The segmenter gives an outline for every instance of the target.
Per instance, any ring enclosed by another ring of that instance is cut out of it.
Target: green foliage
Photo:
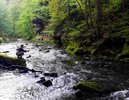
[[[122,0],[112,0],[110,1],[112,6],[115,8],[119,9],[121,6]]]
[[[73,55],[77,53],[79,53],[96,54],[97,50],[98,50],[102,51],[98,53],[104,53],[106,49],[106,53],[110,53],[111,54],[113,50],[113,53],[112,56],[115,56],[120,53],[123,55],[128,54],[128,48],[126,47],[122,47],[121,45],[121,50],[116,50],[116,47],[111,50],[110,49],[112,48],[108,48],[108,43],[104,45],[100,45],[109,37],[122,37],[126,38],[126,41],[129,34],[128,22],[129,18],[129,11],[127,10],[128,6],[128,0],[101,0],[102,2],[102,8],[103,16],[102,21],[99,22],[101,23],[96,24],[97,20],[99,14],[98,13],[97,3],[101,4],[99,3],[101,2],[96,2],[96,0],[10,0],[4,1],[6,0],[0,0],[0,33],[3,34],[14,36],[25,37],[23,38],[29,39],[33,38],[37,33],[42,34],[47,36],[60,37],[62,37],[60,41],[63,45],[67,52],[68,52]],[[41,32],[37,32],[34,30],[39,28],[33,22],[36,18],[39,18],[42,22],[41,28]],[[98,36],[97,37],[98,32],[97,28],[99,25],[97,24],[103,25],[99,34],[101,37],[101,39],[97,40]],[[59,41],[57,38],[54,40]],[[100,50],[100,49],[104,49],[105,50]],[[129,42],[127,43],[125,44],[129,44]]]
[[[23,2],[21,2],[20,14],[17,21],[16,22],[16,32],[17,34],[21,34],[21,36],[26,37],[32,37],[33,32],[32,27],[32,20],[34,17],[33,11],[34,11],[37,6],[37,0],[27,0]]]
[[[15,35],[22,37],[28,38],[32,38],[35,34],[34,35],[33,24],[32,22],[34,18],[35,20],[35,17],[39,17],[46,22],[48,21],[49,17],[49,12],[48,7],[40,5],[40,3],[46,1],[44,0],[27,0],[23,1],[19,0],[13,0],[7,1],[1,0],[0,5],[0,11],[2,14],[0,16],[0,21],[1,19],[0,24],[1,28],[0,30],[5,34],[7,34],[7,32],[12,33]]]
[[[10,20],[8,19],[10,19],[8,15],[8,11],[7,11],[5,6],[6,4],[2,1],[4,0],[0,0],[0,33],[2,34],[7,33],[8,35],[12,33],[12,27],[10,25]]]
[[[66,49],[66,50],[69,54],[74,55],[74,54],[78,48],[79,46],[79,44],[75,42],[70,42]]]
[[[73,31],[69,33],[69,36],[73,38],[75,38],[79,36],[80,36],[80,30],[74,29]]]
[[[121,54],[125,55],[129,54],[129,45],[127,44],[125,44]]]

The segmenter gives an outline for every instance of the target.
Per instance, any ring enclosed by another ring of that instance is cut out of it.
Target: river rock
[[[58,77],[58,74],[56,73],[52,73],[51,72],[50,77]]]
[[[73,88],[74,89],[78,92],[75,92],[75,94],[77,97],[84,96],[87,98],[87,97],[90,98],[88,97],[98,96],[111,93],[112,92],[114,92],[121,89],[116,85],[113,85],[113,84],[106,82],[108,83],[104,82],[80,82],[76,84]]]
[[[80,82],[74,86],[74,87],[72,88],[76,90],[75,95],[76,97],[80,98],[84,96],[87,98],[101,94],[100,93],[100,87],[98,83],[94,82]]]
[[[51,49],[53,48],[50,46],[45,47],[50,50]]]
[[[47,87],[52,86],[52,82],[49,80],[46,81],[42,83],[42,84]]]
[[[30,55],[25,58],[30,58],[32,56]]]
[[[50,73],[44,73],[44,76],[50,76]]]
[[[42,48],[40,48],[39,51],[42,51]]]
[[[23,70],[19,70],[19,73],[28,73],[28,69],[21,69]]]
[[[84,96],[83,95],[82,91],[78,90],[75,92],[75,96],[80,98],[80,97]]]
[[[9,53],[9,51],[4,51],[1,53]]]
[[[46,77],[42,77],[39,79],[46,81],[45,78]]]
[[[42,44],[36,43],[35,46],[36,47],[42,46]]]
[[[38,83],[39,83],[43,84],[45,81],[46,83],[46,81],[45,77],[41,77],[39,81],[35,82]]]
[[[96,82],[80,82],[76,84],[73,88],[73,89],[78,90],[87,90],[91,92],[99,92],[100,91],[100,87],[98,83]]]
[[[58,74],[56,73],[44,73],[44,76],[54,77],[58,77]]]
[[[36,78],[40,76],[38,75],[33,76]]]
[[[46,53],[50,52],[50,50],[44,50],[44,53]]]
[[[11,57],[4,55],[0,55],[0,64],[7,66],[15,65],[22,66],[26,66],[26,61],[23,59],[19,59],[12,57]]]
[[[14,71],[12,70],[18,70],[19,73],[28,73],[29,69],[25,67],[17,65],[12,65],[9,67],[9,71],[10,70]]]

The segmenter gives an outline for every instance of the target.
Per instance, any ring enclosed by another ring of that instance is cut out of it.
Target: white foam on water
[[[60,76],[56,78],[45,78],[51,80],[53,84],[51,87],[46,87],[37,83],[36,82],[44,75],[40,73],[38,73],[36,74],[40,76],[37,78],[34,77],[34,74],[29,73],[25,74],[21,74],[10,72],[5,72],[7,73],[2,73],[0,76],[0,100],[64,100],[61,98],[65,98],[68,97],[73,94],[72,86],[75,84],[75,79],[77,76],[73,73],[67,73]],[[39,49],[35,47],[32,43],[28,43],[25,48],[25,49],[29,50],[29,49],[31,50],[22,57],[26,59],[27,63],[27,67],[30,68],[39,67],[46,69],[44,70],[49,72],[49,69],[53,69],[56,65],[51,63],[56,60],[60,65],[57,65],[58,67],[54,69],[58,70],[63,70],[60,62],[57,61],[59,60],[71,59],[70,58],[67,54],[61,54],[61,52],[62,51],[58,50],[51,49],[50,52],[45,53],[44,51],[39,51]],[[19,40],[20,42],[4,44],[0,45],[0,51],[9,51],[9,53],[6,53],[6,55],[14,57],[16,57],[16,51],[17,47],[21,44],[25,44],[25,42],[21,40]],[[26,57],[30,55],[32,56],[29,58]],[[5,48],[6,47],[8,48]],[[43,62],[40,62],[41,61]]]

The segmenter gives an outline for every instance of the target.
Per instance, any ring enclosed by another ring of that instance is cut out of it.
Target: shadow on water
[[[81,65],[80,63],[77,63],[66,54],[60,50],[53,49],[53,47],[47,46],[36,45],[32,43],[28,43],[24,41],[20,40],[19,41],[0,45],[1,51],[9,50],[8,51],[7,55],[15,57],[16,48],[21,44],[25,44],[25,49],[30,50],[29,52],[28,52],[23,56],[26,61],[27,65],[27,71],[26,73],[22,72],[19,68],[15,68],[15,69],[11,71],[6,69],[5,71],[1,68],[5,66],[0,66],[0,100],[123,100],[128,98],[129,94],[128,90],[115,92],[108,95],[106,95],[99,97],[92,97],[88,99],[88,98],[84,97],[80,98],[76,98],[74,94],[76,92],[72,88],[77,82],[82,81],[101,81],[106,83],[107,82],[111,82],[111,83],[116,85],[120,89],[128,89],[129,85],[129,78],[127,77],[129,72],[128,63],[110,62],[89,61],[85,61],[85,64]],[[48,87],[45,87],[44,85],[36,83],[42,78],[40,77],[45,77],[46,80],[50,80],[52,82],[52,86]],[[58,73],[58,77],[54,77],[44,76],[44,73]],[[120,99],[116,97],[124,98],[125,99]],[[118,96],[119,93],[122,96]],[[37,71],[42,71],[40,72],[35,72]]]

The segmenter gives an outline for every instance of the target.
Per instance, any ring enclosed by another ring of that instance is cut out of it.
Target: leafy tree
[[[0,30],[1,34],[5,34],[5,33],[9,35],[10,34],[12,34],[12,28],[10,24],[11,24],[10,19],[10,17],[8,15],[8,11],[6,9],[6,3],[2,0],[0,0]]]
[[[20,14],[17,21],[16,22],[16,30],[17,34],[22,35],[20,36],[31,38],[33,35],[33,31],[32,20],[34,17],[34,13],[33,13],[37,6],[38,2],[38,0],[25,0],[27,1],[22,1],[21,3],[20,10]]]
[[[18,20],[20,12],[21,0],[11,0],[8,2],[7,9],[8,13],[10,22],[11,22],[11,23],[12,30],[15,36],[16,33],[16,21]]]

